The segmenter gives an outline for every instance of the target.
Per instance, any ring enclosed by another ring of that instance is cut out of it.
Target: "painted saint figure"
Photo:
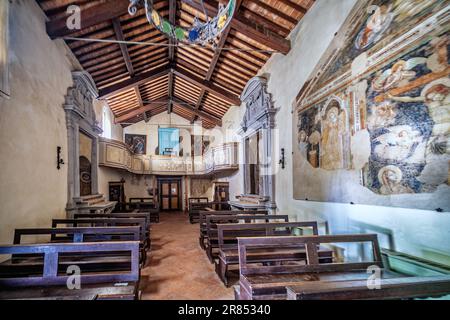
[[[343,156],[342,135],[343,125],[341,117],[346,114],[339,112],[339,107],[333,106],[327,111],[326,116],[322,123],[322,128],[321,153],[321,166],[323,169],[330,170],[343,169]]]
[[[384,195],[398,194],[411,193],[415,193],[410,187],[402,185],[401,183],[403,175],[401,170],[397,167],[393,165],[389,165],[384,167],[379,171],[378,175],[378,179],[381,185],[379,192]]]

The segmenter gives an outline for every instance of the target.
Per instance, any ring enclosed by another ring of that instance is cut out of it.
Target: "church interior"
[[[0,300],[417,300],[450,300],[450,2],[435,0],[0,0]]]

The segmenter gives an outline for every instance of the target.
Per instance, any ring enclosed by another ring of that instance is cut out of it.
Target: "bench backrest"
[[[206,203],[210,200],[206,197],[190,197],[188,200],[189,204],[200,203]]]
[[[239,237],[271,236],[288,236],[292,235],[295,228],[311,228],[313,235],[318,235],[318,227],[316,221],[310,221],[308,222],[278,222],[256,223],[245,223],[217,224],[217,229],[219,248],[223,249],[231,246],[236,248],[238,236]],[[229,237],[236,238],[236,244],[229,244]],[[228,243],[225,245],[225,236],[227,236]]]
[[[158,205],[154,198],[130,198],[128,203],[128,207],[131,209],[153,209],[157,208]]]
[[[137,282],[139,279],[139,241],[128,241],[124,242],[107,242],[85,243],[56,243],[46,244],[8,245],[0,246],[0,255],[19,255],[40,254],[44,255],[42,274],[22,274],[18,277],[11,277],[11,273],[0,274],[0,287],[27,287],[34,286],[65,285],[70,275],[58,273],[58,269],[60,269],[59,256],[69,254],[76,254],[80,259],[85,255],[91,257],[93,253],[104,254],[121,252],[130,254],[131,261],[129,270],[115,271],[91,272],[87,270],[83,271],[80,275],[81,284],[106,283],[131,282]],[[20,267],[20,263],[16,266]]]
[[[199,213],[199,217],[200,227],[202,227],[202,223],[204,226],[206,223],[206,217],[210,215],[268,215],[268,211],[264,210],[258,211],[260,210],[251,210],[247,211],[239,210],[231,210],[229,211],[225,210],[221,210],[219,211],[216,210],[212,211],[200,211]]]
[[[137,212],[132,212],[130,213],[115,213],[103,214],[99,213],[95,214],[84,214],[82,213],[74,214],[74,219],[82,219],[101,218],[144,218],[146,222],[146,230],[148,230],[150,226],[150,213],[144,213],[146,212],[141,213]]]
[[[241,221],[245,223],[252,223],[252,221],[259,221],[268,222],[276,220],[281,220],[285,222],[289,221],[289,215],[207,215],[206,218],[206,233],[210,238],[213,234],[217,234],[217,225],[220,224],[231,223],[235,224]]]
[[[128,226],[126,227],[85,227],[63,228],[54,228],[16,229],[14,235],[14,239],[13,243],[16,245],[20,244],[25,236],[39,236],[50,235],[50,240],[53,242],[70,242],[79,243],[83,242],[126,241],[140,241],[140,226]]]
[[[379,244],[376,234],[363,234],[361,235],[335,235],[313,236],[268,237],[238,238],[239,261],[240,271],[241,275],[273,274],[282,273],[297,273],[320,272],[339,272],[357,270],[365,270],[370,266],[375,265],[383,269],[383,266]],[[268,266],[256,266],[251,264],[247,264],[247,252],[253,248],[276,247],[282,250],[287,247],[297,247],[305,247],[306,253],[306,265],[290,265]],[[328,263],[319,264],[318,249],[319,245],[333,244],[334,243],[370,243],[372,248],[372,261],[360,262]]]
[[[75,227],[86,225],[91,227],[102,226],[140,226],[140,239],[144,242],[146,238],[146,218],[90,218],[92,219],[87,218],[79,219],[52,219],[52,228],[57,228],[62,225],[68,227],[68,226]]]

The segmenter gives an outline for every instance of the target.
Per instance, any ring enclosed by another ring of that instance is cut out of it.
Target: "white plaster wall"
[[[2,148],[0,155],[0,243],[12,243],[14,229],[20,227],[49,227],[52,218],[64,217],[67,198],[67,167],[65,164],[59,172],[56,167],[56,146],[62,146],[62,157],[67,161],[67,133],[64,111],[62,107],[67,89],[72,84],[71,73],[73,66],[72,56],[62,41],[52,41],[48,38],[45,28],[45,17],[35,1],[19,0],[11,2],[10,15],[10,74],[11,98],[7,100],[0,98],[0,144]]]
[[[288,213],[298,220],[313,219],[328,223],[330,232],[336,234],[363,231],[380,233],[381,246],[388,247],[387,234],[392,237],[395,250],[445,263],[450,264],[450,214],[430,211],[376,206],[300,201],[293,199],[292,141],[292,105],[300,89],[308,78],[357,0],[317,0],[315,4],[291,34],[292,49],[287,56],[279,54],[274,55],[259,73],[269,75],[268,91],[272,94],[276,108],[280,108],[276,118],[278,129],[275,148],[275,159],[279,159],[277,154],[282,147],[286,149],[286,170],[278,170],[276,177],[276,200],[279,212]],[[245,109],[243,105],[241,108],[231,108],[224,118],[224,131],[238,128]],[[239,174],[229,178],[232,197],[242,193],[242,169]],[[232,141],[232,134],[228,134],[227,141]]]

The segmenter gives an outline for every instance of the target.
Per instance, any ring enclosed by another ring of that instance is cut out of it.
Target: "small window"
[[[109,139],[111,139],[112,135],[112,131],[111,118],[109,110],[108,111],[107,107],[104,107],[103,109],[102,122],[102,128],[103,130],[102,137]]]
[[[179,129],[173,128],[161,128],[158,130],[159,138],[159,151],[160,155],[171,155],[178,156],[180,149],[180,140]]]
[[[1,0],[0,3],[0,97],[10,97],[9,78],[9,65],[8,54],[9,46],[8,42],[9,32],[8,30],[9,26],[9,1],[5,1]]]

